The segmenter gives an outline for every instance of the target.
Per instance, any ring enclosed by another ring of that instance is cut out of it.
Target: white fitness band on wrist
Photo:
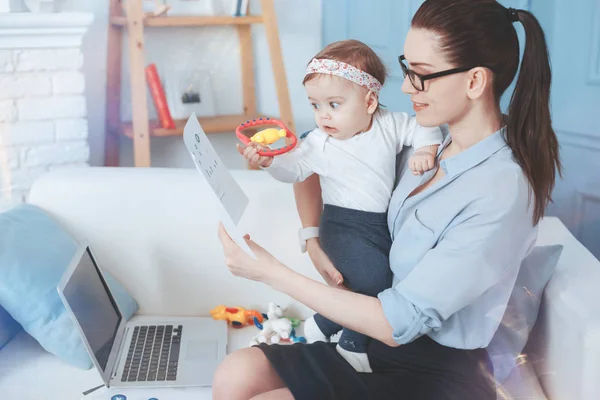
[[[308,239],[314,238],[318,238],[319,236],[319,227],[306,227],[308,228],[303,228],[298,231],[299,240],[301,252],[304,253],[307,251],[306,244]]]

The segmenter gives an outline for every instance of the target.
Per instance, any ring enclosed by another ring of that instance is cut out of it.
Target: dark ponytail
[[[515,14],[525,29],[525,47],[520,70],[508,110],[507,135],[506,139],[513,152],[515,158],[523,170],[529,181],[535,196],[534,222],[538,222],[551,198],[551,193],[554,186],[557,172],[561,175],[561,165],[559,157],[559,144],[552,126],[549,105],[551,78],[551,71],[548,52],[544,33],[538,21],[529,11],[517,10]]]
[[[550,95],[551,73],[547,46],[543,30],[535,17],[529,11],[508,9],[494,0],[426,0],[412,19],[412,27],[433,30],[442,36],[442,49],[450,61],[458,67],[484,64],[494,72],[493,87],[497,102],[515,77],[519,64],[519,42],[513,23],[521,22],[525,31],[525,48],[520,71],[508,110],[508,119],[505,139],[512,150],[515,160],[519,164],[528,180],[534,196],[533,222],[537,224],[544,214],[545,209],[550,201],[557,174],[561,175],[558,140],[552,127],[549,105]]]

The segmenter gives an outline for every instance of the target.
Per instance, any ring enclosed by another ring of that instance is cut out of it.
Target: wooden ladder
[[[123,135],[133,139],[134,163],[135,167],[147,167],[151,166],[150,138],[154,136],[173,136],[182,135],[186,120],[176,120],[176,129],[163,129],[157,121],[149,121],[146,95],[147,89],[145,74],[145,60],[144,29],[148,27],[161,28],[172,27],[219,26],[231,25],[236,27],[239,36],[243,105],[243,113],[198,118],[206,133],[232,133],[240,123],[253,118],[266,116],[257,114],[253,52],[251,34],[251,25],[264,23],[279,106],[280,118],[292,132],[295,132],[287,83],[285,73],[273,0],[261,0],[262,15],[250,15],[241,17],[227,16],[169,16],[145,17],[142,4],[144,0],[125,0],[126,13],[124,17],[122,0],[110,0],[110,18],[108,38],[106,119],[105,152],[105,166],[119,166],[119,137]],[[128,29],[129,68],[131,91],[132,121],[126,124],[121,121],[121,71],[123,36],[123,29]]]

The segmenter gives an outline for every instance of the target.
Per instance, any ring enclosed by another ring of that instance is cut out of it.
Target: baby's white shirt
[[[396,165],[396,156],[404,146],[412,146],[416,148],[433,145],[440,145],[443,139],[442,132],[438,127],[426,128],[418,125],[415,118],[401,112],[392,112],[380,109],[375,113],[371,129],[346,140],[339,140],[331,137],[318,128],[310,132],[291,152],[275,157],[270,167],[265,168],[274,178],[282,182],[295,183],[304,180],[314,173],[320,175],[323,203],[346,208],[371,212],[386,212],[394,186]]]

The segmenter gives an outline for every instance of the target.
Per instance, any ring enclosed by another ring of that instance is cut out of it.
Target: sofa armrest
[[[564,245],[564,249],[559,260],[555,274],[546,287],[538,320],[527,347],[529,361],[533,363],[541,383],[548,397],[555,400],[568,399],[590,400],[600,398],[600,330],[600,262],[555,218],[547,218],[541,223],[538,244],[543,245],[559,243]]]

